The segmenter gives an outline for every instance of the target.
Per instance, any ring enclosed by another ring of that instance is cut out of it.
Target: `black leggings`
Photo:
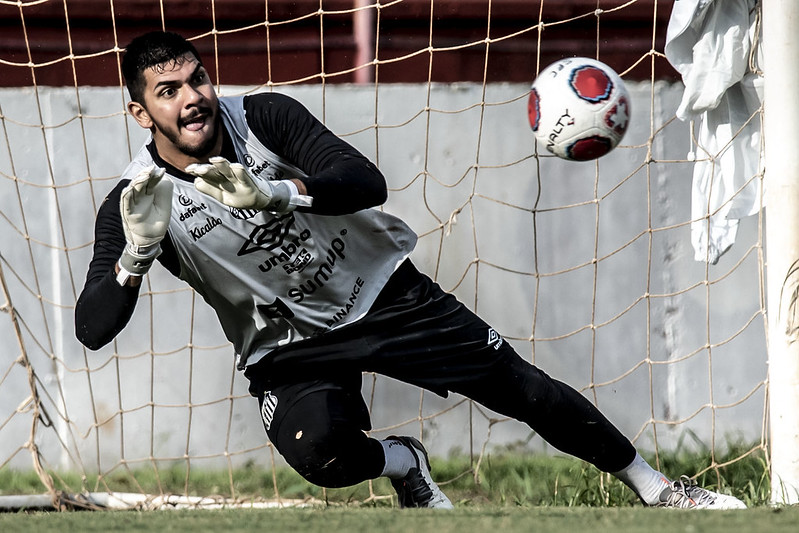
[[[589,462],[607,473],[625,468],[635,458],[635,448],[596,407],[572,387],[554,379],[519,356],[511,346],[480,318],[407,262],[393,276],[365,318],[323,336],[280,348],[246,370],[251,394],[259,399],[268,437],[290,465],[311,482],[328,487],[346,486],[379,476],[385,463],[381,445],[362,432],[370,428],[368,411],[360,392],[362,371],[371,371],[445,395],[452,391],[474,400],[497,413],[523,421],[555,448]]]

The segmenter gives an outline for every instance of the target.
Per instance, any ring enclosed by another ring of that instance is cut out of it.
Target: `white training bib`
[[[317,335],[357,320],[366,313],[391,275],[413,250],[417,236],[402,220],[378,210],[369,209],[342,216],[324,216],[298,212],[283,214],[230,208],[197,191],[191,183],[172,175],[175,184],[169,234],[175,246],[181,265],[180,277],[189,283],[215,310],[227,337],[234,345],[239,369],[257,361],[277,346]],[[243,108],[243,97],[219,98],[223,121],[232,138],[239,160],[255,179],[285,179],[305,176],[301,171],[264,147],[246,125]],[[150,153],[144,147],[135,158],[140,165],[130,165],[128,174],[153,163]]]

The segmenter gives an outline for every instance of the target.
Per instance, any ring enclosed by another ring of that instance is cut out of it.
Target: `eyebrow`
[[[153,92],[157,89],[162,86],[168,86],[175,85],[181,83],[176,80],[172,79],[167,79],[169,80],[164,80],[157,82],[153,88]],[[204,69],[203,64],[196,60],[197,64],[190,77],[194,77],[200,69]]]

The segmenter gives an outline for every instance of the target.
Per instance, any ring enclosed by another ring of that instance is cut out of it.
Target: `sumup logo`
[[[315,272],[311,271],[308,276],[298,285],[289,289],[287,293],[290,298],[296,303],[300,303],[308,296],[323,288],[330,282],[337,272],[337,265],[339,261],[346,261],[345,251],[346,247],[345,241],[341,238],[337,237],[330,242],[326,255],[320,257],[321,263]],[[346,234],[342,231],[342,237]]]

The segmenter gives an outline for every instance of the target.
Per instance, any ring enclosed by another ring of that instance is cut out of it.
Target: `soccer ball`
[[[528,102],[528,118],[536,138],[552,153],[564,159],[574,161],[587,161],[601,157],[616,147],[626,132],[629,120],[629,94],[622,80],[616,72],[604,63],[589,58],[578,57],[562,59],[548,66],[541,71],[532,84]]]

